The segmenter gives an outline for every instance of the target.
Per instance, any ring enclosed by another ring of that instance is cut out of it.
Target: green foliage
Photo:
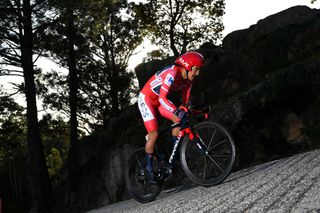
[[[10,97],[4,94],[1,94],[0,99],[0,143],[1,141],[0,150],[0,159],[1,159],[0,163],[0,167],[9,159],[13,159],[20,155],[24,156],[26,147],[26,142],[25,144],[26,136],[26,118],[23,114],[23,108],[19,105]]]
[[[46,157],[46,160],[49,174],[51,178],[54,182],[58,182],[56,181],[61,177],[60,172],[61,167],[62,169],[63,164],[63,160],[62,158],[59,150],[53,147],[52,146],[50,154]]]
[[[16,212],[20,208],[24,209],[28,208],[28,203],[30,203],[30,195],[27,191],[29,187],[27,180],[27,174],[26,165],[27,159],[27,120],[22,108],[12,100],[5,98],[9,103],[4,102],[0,102],[0,105],[6,114],[6,116],[1,117],[0,128],[0,179],[1,193],[3,193],[3,199],[6,199],[7,205],[12,205],[11,209],[6,205],[6,210],[10,209],[10,212]],[[60,169],[67,156],[67,151],[69,147],[68,141],[69,135],[68,124],[64,122],[61,118],[54,119],[50,115],[46,115],[39,123],[45,151],[46,158],[51,180],[55,183],[60,179]]]
[[[2,168],[11,161],[17,159],[26,159],[27,145],[26,141],[27,133],[27,125],[26,116],[19,110],[15,112],[12,108],[6,109],[12,112],[8,117],[2,119],[0,129],[0,139],[1,143],[0,150],[0,167]],[[67,152],[69,148],[69,128],[68,123],[65,123],[62,118],[53,119],[50,114],[44,116],[42,120],[39,122],[42,140],[44,146],[45,154],[50,161],[50,168],[49,172],[53,172],[52,178],[58,178],[58,168],[61,168],[61,164],[66,160],[67,156]],[[59,160],[58,162],[57,157],[59,153]]]
[[[17,114],[22,113],[23,109],[23,107],[16,103],[12,98],[7,95],[2,95],[0,91],[0,125],[4,119],[8,117],[12,114],[19,113]]]
[[[39,121],[40,130],[45,152],[47,156],[51,153],[52,149],[53,148],[57,149],[59,152],[63,160],[65,160],[67,156],[67,152],[69,148],[69,125],[60,117],[54,118],[49,114],[47,114],[43,116],[42,120]]]
[[[143,21],[143,25],[153,42],[155,44],[159,45],[167,51],[172,50],[175,56],[194,48],[199,48],[202,43],[210,41],[213,43],[217,43],[222,37],[223,24],[221,19],[224,13],[225,5],[224,0],[204,0],[198,1],[194,0],[188,1],[173,0],[173,1],[162,0],[158,1],[151,1],[147,4],[141,4],[136,7],[136,13]]]
[[[12,114],[1,122],[0,135],[1,146],[0,147],[0,157],[2,164],[0,166],[4,166],[4,164],[9,163],[7,162],[16,158],[20,158],[21,156],[25,156],[27,144],[26,143],[26,117],[19,113],[12,113]]]

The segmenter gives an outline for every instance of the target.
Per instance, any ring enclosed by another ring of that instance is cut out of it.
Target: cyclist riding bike
[[[192,83],[195,77],[199,75],[200,68],[204,65],[204,58],[199,52],[188,52],[176,58],[175,64],[171,66],[159,71],[149,79],[140,92],[138,100],[138,106],[144,122],[144,124],[148,133],[148,137],[145,148],[147,164],[146,169],[148,179],[152,183],[157,183],[154,172],[153,165],[153,155],[155,148],[155,144],[159,134],[158,130],[157,113],[158,112],[165,118],[175,123],[182,121],[184,113],[188,110],[183,107],[189,102]],[[167,97],[167,95],[177,91],[182,91],[182,104],[178,109]],[[174,144],[177,139],[177,137],[181,128],[181,126],[172,129],[172,140]]]

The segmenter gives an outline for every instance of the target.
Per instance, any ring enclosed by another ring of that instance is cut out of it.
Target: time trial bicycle
[[[203,121],[194,125],[190,121],[191,116],[198,118],[202,120],[204,116],[198,116],[207,113],[209,108],[200,112],[193,109],[189,105],[188,110],[183,117],[184,125],[181,129],[169,157],[166,157],[163,149],[156,143],[153,163],[157,184],[151,183],[146,174],[146,156],[144,147],[139,148],[132,154],[127,163],[125,174],[126,187],[134,199],[142,203],[153,201],[160,193],[163,185],[172,175],[172,171],[176,164],[175,159],[176,155],[180,155],[180,164],[183,170],[190,180],[199,185],[204,186],[210,186],[219,184],[225,180],[231,172],[235,161],[236,152],[234,142],[232,137],[228,130],[220,124],[212,121]],[[161,131],[159,135],[164,133],[171,129],[181,125],[181,123],[176,123]]]

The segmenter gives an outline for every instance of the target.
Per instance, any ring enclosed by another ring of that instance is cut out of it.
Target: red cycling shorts
[[[160,104],[158,100],[152,100],[142,93],[140,93],[138,99],[138,106],[146,128],[148,133],[158,129],[157,114],[159,111],[161,115],[167,119],[171,120],[172,116],[172,112],[169,111],[164,107]]]

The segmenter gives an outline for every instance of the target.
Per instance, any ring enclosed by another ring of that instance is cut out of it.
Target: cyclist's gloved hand
[[[186,112],[184,110],[178,109],[173,113],[181,120],[186,116]]]
[[[192,105],[192,103],[190,99],[188,102],[181,105],[180,105],[179,109],[184,110],[182,111],[188,112],[190,109]]]
[[[183,129],[186,125],[187,120],[186,118],[186,114],[187,114],[184,110],[179,108],[180,109],[177,109],[174,113],[180,120],[180,124]]]

